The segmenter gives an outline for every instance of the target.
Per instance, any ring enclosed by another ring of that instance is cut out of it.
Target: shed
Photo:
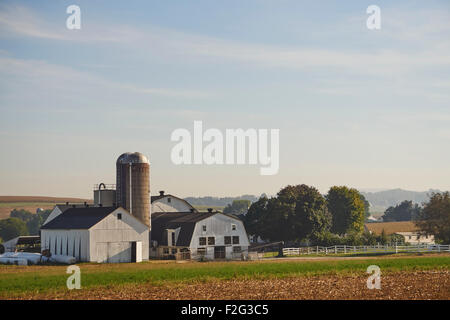
[[[79,261],[104,263],[131,262],[138,262],[149,259],[149,228],[126,210],[121,207],[81,207],[79,208],[68,208],[41,227],[41,246],[42,250],[48,249],[51,254],[74,256]]]

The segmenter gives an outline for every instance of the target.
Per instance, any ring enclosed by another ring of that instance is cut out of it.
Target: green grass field
[[[109,288],[129,284],[147,284],[160,285],[164,283],[175,283],[195,281],[242,279],[257,279],[295,277],[328,274],[342,275],[356,273],[364,273],[369,265],[378,265],[383,272],[426,270],[450,270],[450,255],[445,255],[396,257],[386,257],[348,260],[344,259],[310,261],[292,260],[294,261],[279,260],[244,262],[213,262],[199,263],[195,262],[177,263],[173,261],[163,262],[150,261],[137,264],[102,264],[80,263],[82,288],[105,287]],[[12,297],[25,292],[41,293],[67,290],[66,281],[69,275],[65,273],[67,266],[25,266],[0,265],[0,297]]]

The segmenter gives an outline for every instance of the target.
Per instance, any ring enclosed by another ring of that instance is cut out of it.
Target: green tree
[[[27,222],[33,218],[33,214],[30,212],[26,210],[22,209],[13,209],[10,214],[10,217],[14,218],[18,218],[24,221],[25,222]]]
[[[384,245],[385,244],[388,242],[388,238],[384,229],[383,227],[381,234],[379,238],[379,242]]]
[[[384,214],[382,218],[384,222],[399,221],[410,221],[416,218],[422,209],[411,201],[404,201],[399,204],[395,206],[392,206],[386,209]]]
[[[429,235],[434,235],[436,240],[446,244],[450,244],[450,195],[448,191],[443,193],[433,193],[428,202],[424,204],[424,208],[419,213],[416,218],[415,223],[422,232]]]
[[[10,217],[14,218],[18,218],[26,223],[28,234],[33,235],[39,235],[40,228],[50,214],[52,210],[45,210],[41,212],[34,214],[26,210],[22,209],[15,209],[11,211]]]
[[[223,212],[227,214],[241,215],[245,215],[247,212],[251,204],[251,200],[233,200],[232,204],[228,204],[224,209]]]
[[[0,237],[6,241],[7,241],[14,238],[19,236],[28,235],[28,231],[27,228],[26,223],[18,218],[10,218],[6,219],[0,220]]]
[[[329,191],[326,197],[329,212],[331,213],[333,221],[331,231],[338,234],[342,235],[353,232],[357,233],[361,233],[364,231],[365,209],[364,203],[358,190],[344,186],[333,186]]]
[[[364,205],[364,209],[365,215],[364,213],[366,220],[370,215],[370,204],[366,199],[363,194],[360,193],[360,199],[363,201]]]
[[[304,185],[299,185],[293,186],[289,185],[278,192],[277,196],[272,198],[262,197],[256,202],[252,204],[245,218],[246,228],[249,234],[261,236],[261,238],[273,241],[293,241],[318,238],[321,232],[328,231],[331,224],[331,217],[327,210],[325,200],[317,189]]]

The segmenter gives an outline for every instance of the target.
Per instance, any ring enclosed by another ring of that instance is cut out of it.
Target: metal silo
[[[116,177],[116,199],[117,205],[127,209],[131,214],[150,227],[150,212],[151,208],[150,197],[150,165],[148,159],[141,153],[136,152],[134,153],[124,153],[117,159],[116,166],[117,170]]]

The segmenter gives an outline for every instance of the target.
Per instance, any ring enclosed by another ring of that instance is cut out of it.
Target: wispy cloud
[[[196,90],[191,90],[172,88],[153,88],[135,84],[112,81],[87,72],[79,71],[67,66],[52,64],[44,61],[38,60],[19,59],[0,55],[0,72],[3,76],[0,79],[10,84],[16,81],[24,86],[24,90],[27,88],[33,89],[40,88],[51,88],[52,93],[79,93],[94,88],[100,96],[109,90],[117,91],[131,95],[136,94],[172,97],[193,98],[203,98],[210,97],[213,93]]]
[[[156,54],[171,59],[176,59],[181,53],[185,59],[189,56],[193,59],[201,58],[204,63],[217,61],[217,59],[271,68],[305,69],[316,68],[335,68],[345,72],[361,74],[378,75],[388,75],[414,72],[422,68],[431,67],[450,67],[450,48],[442,48],[442,43],[435,44],[441,48],[426,47],[419,51],[409,52],[393,49],[382,49],[365,52],[356,52],[352,50],[295,46],[278,46],[262,44],[251,44],[213,37],[187,33],[148,25],[145,30],[117,24],[109,25],[90,25],[88,30],[83,28],[78,32],[71,32],[62,27],[49,26],[42,18],[23,7],[10,6],[0,12],[0,23],[5,29],[17,35],[42,38],[53,40],[66,40],[95,43],[103,43],[108,42],[129,47],[151,50],[152,54]],[[425,38],[434,32],[449,32],[450,23],[438,19],[429,23],[422,23],[417,26],[403,22],[399,22],[391,18],[386,18],[386,28],[391,28],[388,34],[410,35],[417,39]],[[445,17],[449,15],[441,14]]]
[[[16,5],[6,5],[0,5],[0,35],[4,37],[22,36],[36,38],[52,40],[97,43],[103,43],[107,42],[118,43],[128,42],[137,40],[136,37],[140,35],[133,29],[123,25],[113,25],[105,26],[98,24],[91,24],[87,26],[83,26],[79,31],[68,30],[63,22],[57,25],[50,23],[45,19],[28,8],[24,6]]]

